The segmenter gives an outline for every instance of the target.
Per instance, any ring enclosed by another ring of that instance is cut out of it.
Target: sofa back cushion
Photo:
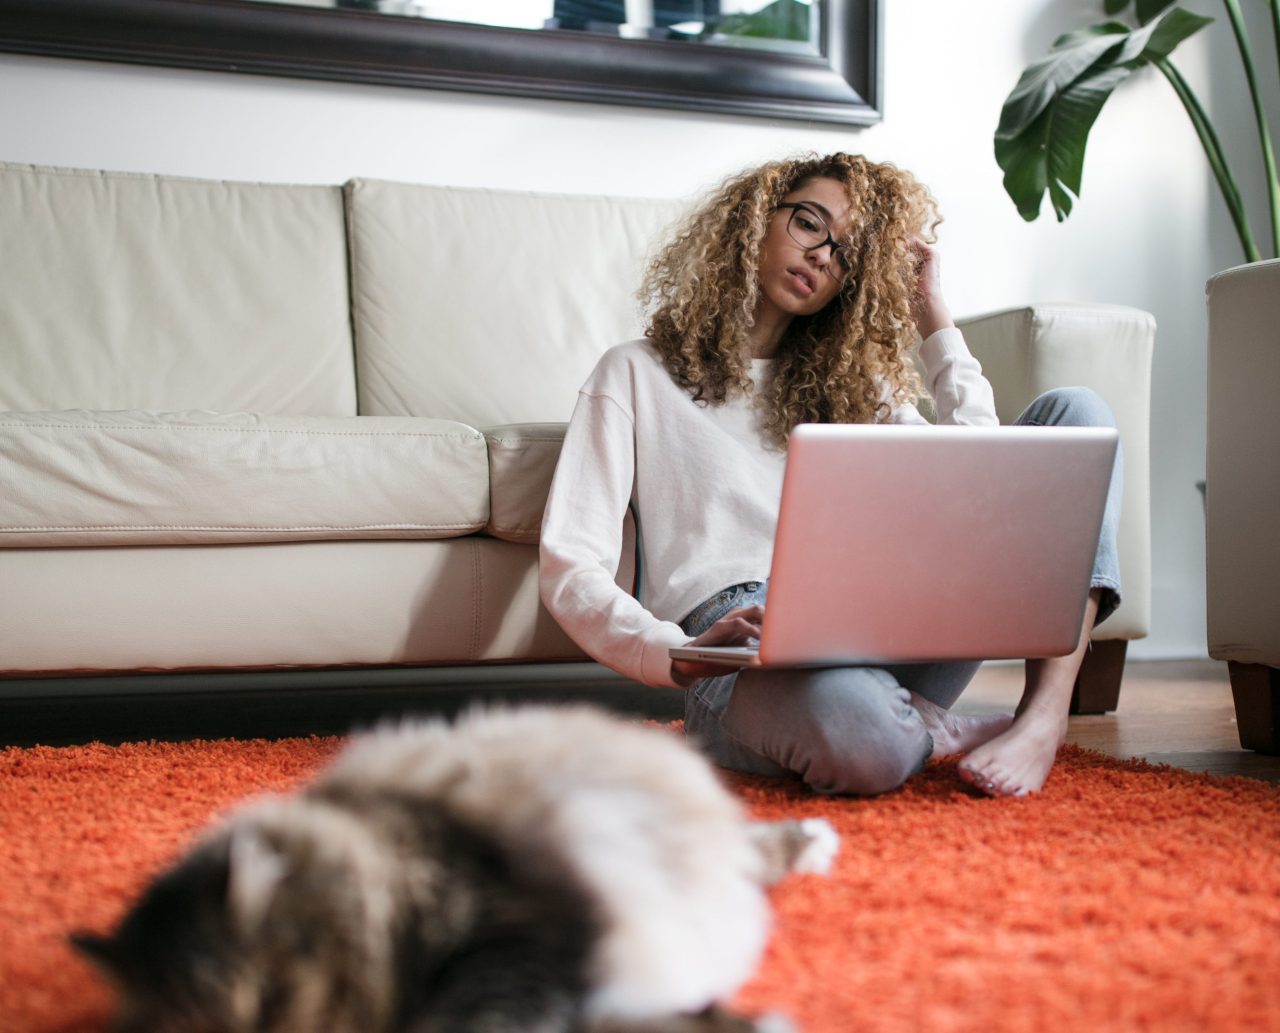
[[[102,409],[245,410],[333,416],[355,414],[355,401],[341,188],[260,185],[0,164],[0,367],[0,410]]]
[[[352,269],[351,279],[360,412],[369,415],[422,415],[463,421],[475,427],[568,420],[580,387],[600,354],[613,344],[642,335],[642,311],[635,297],[645,264],[683,208],[680,202],[431,187],[360,179],[346,185]]]

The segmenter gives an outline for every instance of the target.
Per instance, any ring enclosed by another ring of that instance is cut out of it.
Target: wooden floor
[[[1071,717],[1068,738],[1071,742],[1121,758],[1141,757],[1155,763],[1224,775],[1241,775],[1280,784],[1280,757],[1259,754],[1240,748],[1226,664],[1210,660],[1174,661],[1130,661],[1126,664],[1117,711],[1109,714]],[[1021,664],[985,664],[956,707],[959,712],[988,713],[1013,708],[1023,689]]]

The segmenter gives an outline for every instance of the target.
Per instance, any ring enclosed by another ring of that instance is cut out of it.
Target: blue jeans
[[[685,732],[718,766],[765,776],[799,775],[815,791],[871,795],[893,790],[922,768],[932,753],[933,742],[908,694],[913,691],[942,708],[952,707],[981,665],[968,661],[861,667],[737,670],[695,683],[686,693]],[[1054,389],[1037,399],[1014,421],[1021,425],[1064,426],[1114,426],[1114,418],[1102,398],[1086,388]],[[1109,617],[1120,601],[1120,579],[1116,543],[1123,478],[1122,459],[1118,453],[1103,518],[1091,585],[1102,590],[1097,622]],[[766,602],[767,581],[732,585],[703,602],[680,622],[685,633],[696,637],[731,610]]]

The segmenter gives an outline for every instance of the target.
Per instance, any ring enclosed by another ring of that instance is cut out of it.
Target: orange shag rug
[[[992,801],[964,788],[951,761],[936,762],[899,792],[873,800],[815,797],[796,784],[735,776],[731,784],[758,818],[826,816],[843,835],[843,848],[831,877],[797,876],[774,891],[776,930],[764,965],[736,1003],[746,1011],[784,1011],[807,1033],[863,1031],[1222,1030],[1280,1028],[1280,791],[1256,780],[1203,776],[1065,747],[1045,791],[1033,798]],[[251,793],[294,787],[334,755],[339,739],[306,739],[0,750],[0,1032],[87,1033],[105,1029],[110,991],[64,942],[71,929],[109,930],[152,874],[179,855],[194,832],[218,812]]]

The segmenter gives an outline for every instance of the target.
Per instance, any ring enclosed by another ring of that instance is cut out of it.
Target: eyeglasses
[[[819,214],[803,203],[784,202],[777,205],[777,209],[792,209],[786,227],[789,236],[807,251],[830,245],[832,260],[825,268],[829,275],[841,282],[847,280],[853,269],[853,262],[849,247],[835,240],[827,224]]]

